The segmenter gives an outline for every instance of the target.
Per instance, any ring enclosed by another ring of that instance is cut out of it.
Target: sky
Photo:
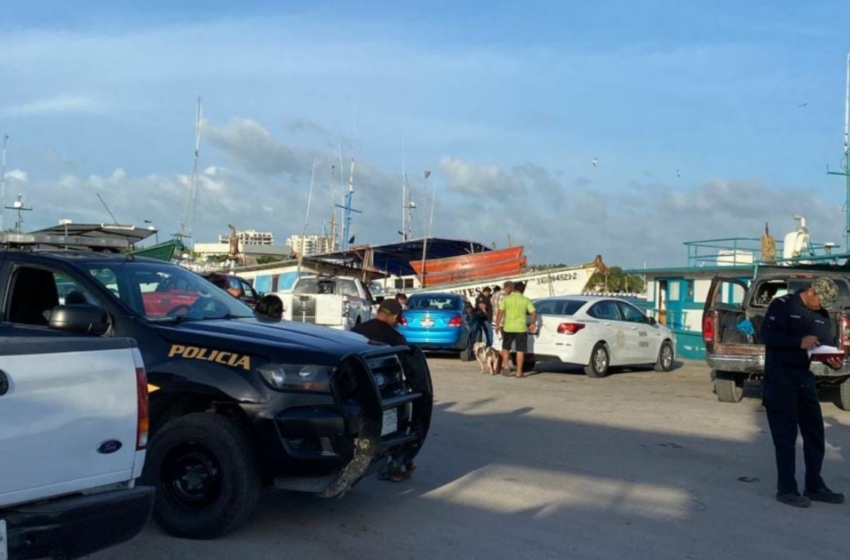
[[[657,267],[686,264],[685,240],[760,236],[766,222],[778,236],[795,228],[794,213],[806,215],[815,241],[844,243],[845,181],[825,173],[842,164],[848,12],[840,2],[757,1],[696,3],[676,1],[522,2],[377,2],[268,1],[238,2],[5,0],[0,26],[0,131],[9,134],[6,203],[19,193],[35,210],[25,216],[25,230],[54,225],[63,217],[78,222],[111,222],[96,195],[100,194],[120,223],[155,224],[162,238],[178,231],[184,214],[193,154],[196,97],[203,103],[197,206],[189,225],[197,242],[214,241],[229,226],[274,232],[278,243],[304,230],[312,175],[314,185],[306,231],[319,234],[326,227],[354,159],[355,216],[350,229],[358,244],[398,241],[402,218],[402,169],[407,173],[416,205],[412,232],[506,246],[509,240],[524,245],[532,263],[585,263],[600,253],[608,265]],[[14,214],[5,211],[4,227],[14,223]]]

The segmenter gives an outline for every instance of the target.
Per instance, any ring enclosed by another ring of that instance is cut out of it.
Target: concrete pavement
[[[844,534],[850,507],[816,504],[810,510],[798,510],[775,503],[772,449],[764,415],[757,399],[734,405],[718,403],[711,391],[707,367],[690,362],[667,374],[650,371],[621,372],[604,379],[589,379],[576,370],[540,373],[523,380],[480,375],[476,364],[465,364],[453,359],[431,359],[438,400],[432,430],[413,480],[400,485],[368,479],[342,499],[327,500],[291,493],[267,492],[254,519],[247,527],[221,540],[201,542],[172,539],[153,525],[132,542],[94,557],[100,559],[187,558],[252,560],[264,558],[319,559],[541,558],[621,559],[626,558],[680,559],[835,558],[847,556]],[[846,457],[850,444],[850,414],[824,401],[828,444],[825,478],[836,491],[850,491]]]

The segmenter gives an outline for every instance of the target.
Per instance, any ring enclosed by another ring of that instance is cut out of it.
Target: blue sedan
[[[410,343],[416,345],[425,350],[455,351],[460,352],[461,359],[469,360],[470,327],[464,316],[464,301],[462,296],[446,293],[433,293],[431,294],[413,294],[408,301],[408,308],[403,313],[399,322],[398,329]]]

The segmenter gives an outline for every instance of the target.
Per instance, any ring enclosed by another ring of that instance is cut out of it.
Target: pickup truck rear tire
[[[744,393],[743,380],[738,375],[728,372],[717,371],[715,374],[715,387],[717,396],[719,401],[729,403],[739,403],[743,398],[743,391]]]
[[[156,487],[156,502],[153,517],[169,535],[197,539],[215,538],[235,529],[246,521],[254,510],[260,495],[261,479],[255,456],[244,431],[235,423],[226,417],[210,413],[193,413],[172,420],[155,433],[149,448],[143,478],[150,485]]]
[[[840,383],[839,388],[839,407],[843,410],[850,411],[850,379],[846,379]]]

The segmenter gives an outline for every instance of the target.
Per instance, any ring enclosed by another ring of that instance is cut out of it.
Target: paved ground
[[[286,557],[292,559],[513,559],[549,558],[612,559],[635,558],[671,559],[844,558],[848,547],[845,536],[850,506],[817,505],[809,510],[797,510],[775,503],[772,453],[764,415],[756,399],[736,405],[719,404],[712,395],[705,366],[693,362],[666,374],[649,371],[623,372],[601,380],[588,379],[577,371],[543,372],[524,380],[478,375],[476,365],[435,358],[432,364],[438,399],[432,434],[420,459],[416,479],[404,485],[367,480],[343,499],[330,501],[297,494],[268,493],[251,525],[225,539],[205,543],[171,539],[153,525],[131,543],[99,555],[97,559],[190,558],[244,560]],[[850,491],[845,449],[850,447],[850,414],[825,401],[824,408],[829,444],[825,477],[836,490]]]

